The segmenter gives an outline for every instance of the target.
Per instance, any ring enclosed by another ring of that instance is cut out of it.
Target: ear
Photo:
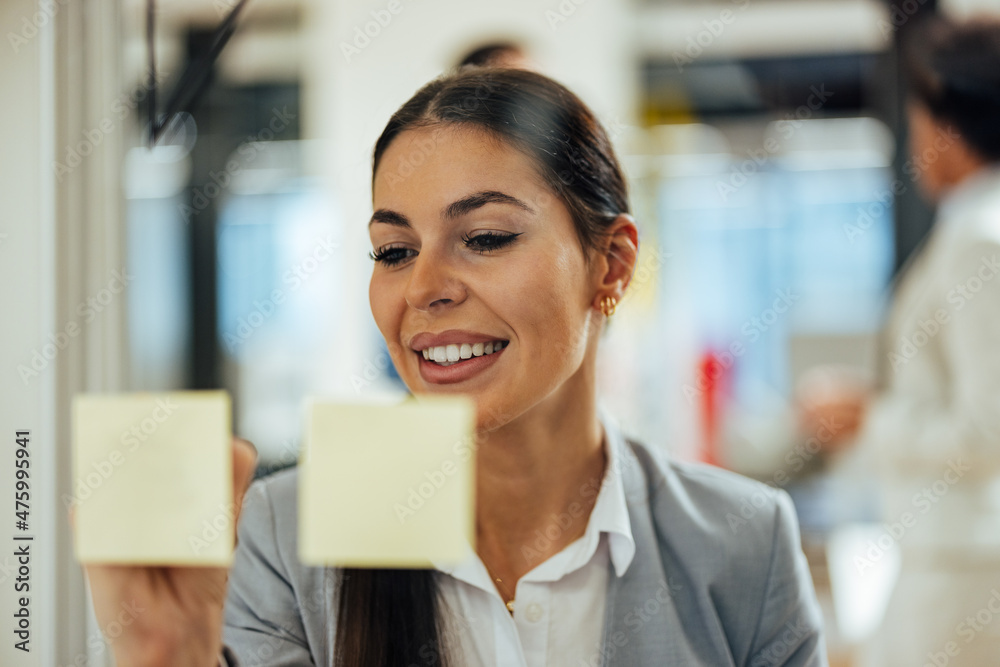
[[[597,261],[598,284],[593,306],[600,311],[600,303],[605,297],[610,296],[620,303],[637,264],[638,246],[638,229],[633,217],[628,214],[619,214],[609,226],[608,230],[610,234]]]

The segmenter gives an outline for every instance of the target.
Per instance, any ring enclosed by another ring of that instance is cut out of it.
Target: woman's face
[[[926,196],[932,200],[937,200],[946,185],[943,165],[947,162],[947,156],[943,154],[948,150],[949,145],[942,142],[939,125],[926,107],[918,102],[910,101],[907,108],[909,125],[909,151],[916,180]],[[935,140],[939,145],[935,147]]]
[[[490,429],[508,422],[551,395],[579,370],[597,330],[592,305],[598,283],[590,274],[569,211],[540,178],[528,157],[475,129],[451,126],[406,130],[391,143],[381,159],[373,184],[373,217],[369,229],[374,253],[385,258],[375,263],[370,284],[371,309],[399,374],[412,393],[466,393],[477,403],[480,428]],[[491,343],[500,350],[486,355]]]
[[[932,201],[938,201],[950,190],[987,163],[961,136],[950,122],[936,118],[924,104],[911,99],[908,105],[910,159],[904,167],[904,173],[913,175],[925,195]]]

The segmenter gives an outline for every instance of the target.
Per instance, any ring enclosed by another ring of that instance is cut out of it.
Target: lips
[[[420,374],[424,381],[430,384],[452,384],[466,381],[485,373],[488,369],[494,366],[509,347],[509,343],[498,350],[494,350],[491,354],[483,354],[479,356],[474,356],[444,365],[438,363],[429,359],[425,359],[422,352],[414,351],[417,356]]]
[[[420,332],[410,337],[408,345],[416,356],[421,377],[429,384],[448,384],[466,381],[493,366],[504,353],[509,345],[510,338],[502,334],[492,334],[479,331],[456,329],[449,329],[439,332]],[[492,353],[486,353],[487,346],[493,346]]]

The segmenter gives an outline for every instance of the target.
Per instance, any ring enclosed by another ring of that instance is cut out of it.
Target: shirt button
[[[541,606],[536,603],[532,603],[525,609],[525,616],[528,621],[534,623],[541,619],[543,612]]]

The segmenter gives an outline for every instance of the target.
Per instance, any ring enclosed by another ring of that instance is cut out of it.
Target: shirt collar
[[[986,197],[996,196],[1000,186],[1000,164],[990,164],[978,170],[950,189],[940,200],[938,208],[939,217],[950,219],[962,216],[966,210],[977,208]]]
[[[584,534],[580,540],[586,547],[571,559],[575,566],[567,564],[568,572],[589,561],[597,547],[602,533],[607,533],[611,560],[617,576],[621,577],[627,570],[634,558],[636,547],[632,531],[622,472],[625,461],[625,441],[619,423],[608,410],[599,404],[598,415],[605,433],[604,441],[607,463],[602,483]],[[432,561],[436,569],[468,582],[491,581],[474,549],[470,543],[462,561],[457,564],[448,564]],[[565,551],[544,562],[542,566],[550,565],[550,561],[565,555]]]
[[[619,424],[610,412],[602,406],[598,406],[598,411],[606,436],[608,461],[601,488],[587,527],[588,532],[592,530],[608,533],[611,559],[617,576],[622,576],[630,565],[635,555],[636,547],[632,532],[622,473],[625,462],[625,450],[626,444]]]

